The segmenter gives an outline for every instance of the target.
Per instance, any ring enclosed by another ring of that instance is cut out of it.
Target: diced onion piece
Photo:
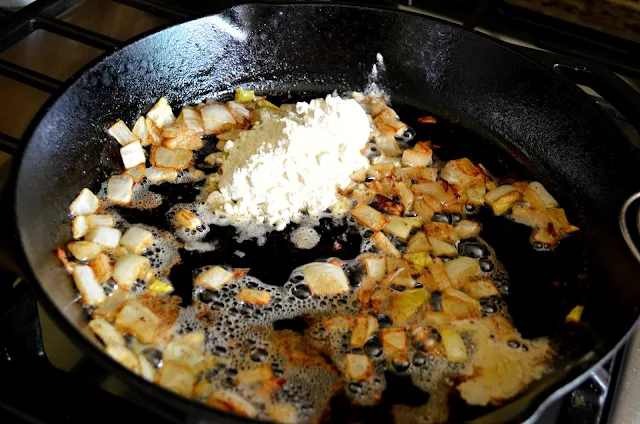
[[[182,115],[180,115],[171,125],[163,127],[161,130],[162,137],[166,138],[175,137],[183,133],[188,131],[184,124]]]
[[[168,102],[165,97],[161,97],[147,114],[146,116],[159,128],[163,128],[172,124],[176,119]]]
[[[88,189],[84,188],[76,198],[70,205],[70,210],[73,214],[78,215],[89,215],[97,211],[100,205],[99,199]]]
[[[484,197],[486,202],[490,205],[495,215],[501,215],[508,211],[514,203],[521,198],[521,194],[511,185],[502,185],[486,193]]]
[[[170,284],[157,278],[153,278],[149,283],[148,288],[149,293],[162,294],[166,294],[170,293],[174,291],[174,287]]]
[[[113,269],[110,258],[104,253],[100,253],[91,261],[90,265],[94,272],[95,278],[99,283],[103,283],[111,278]]]
[[[382,135],[387,136],[397,136],[403,133],[406,129],[407,125],[399,120],[397,115],[392,109],[387,107],[377,114],[373,121],[375,125]]]
[[[554,229],[552,225],[550,225],[547,227],[540,228],[535,231],[532,238],[534,242],[541,243],[549,247],[553,247],[558,242],[561,235]],[[548,230],[552,229],[553,233]]]
[[[431,245],[433,254],[436,256],[454,257],[458,255],[457,249],[451,244],[441,240],[435,237],[428,237],[428,240]]]
[[[121,236],[120,230],[113,228],[100,226],[93,229],[86,235],[85,240],[100,244],[108,248],[115,248],[119,244]]]
[[[383,213],[399,216],[404,212],[404,206],[390,199],[379,194],[377,194],[371,202],[370,205],[373,208]]]
[[[387,222],[382,229],[385,233],[393,235],[405,241],[409,236],[414,227],[412,224],[412,222],[405,218],[397,216],[391,215],[386,216]]]
[[[201,109],[200,112],[204,122],[205,134],[219,134],[235,127],[236,121],[224,104],[215,103]]]
[[[429,273],[423,273],[422,276],[417,280],[420,282],[431,291],[443,291],[452,286],[446,270],[445,265],[441,258],[435,258],[432,264],[428,264],[427,266]]]
[[[351,381],[366,381],[373,375],[373,367],[371,361],[367,355],[357,354],[347,354],[345,358],[345,369],[346,377]]]
[[[446,263],[445,266],[448,276],[455,287],[460,287],[466,281],[480,274],[480,270],[479,261],[468,257],[459,257]]]
[[[487,191],[487,187],[483,185],[479,187],[470,187],[466,190],[467,200],[468,203],[473,205],[480,206],[484,204],[484,196]]]
[[[383,350],[386,357],[394,361],[401,362],[408,362],[408,339],[404,328],[393,328],[385,328],[380,331]]]
[[[415,267],[417,271],[422,272],[426,266],[432,263],[432,259],[430,255],[426,252],[418,252],[414,253],[405,253],[404,258],[408,261]]]
[[[116,220],[114,216],[105,214],[101,215],[92,214],[92,215],[87,216],[87,221],[89,229],[91,230],[97,227],[115,227],[116,223]]]
[[[375,231],[380,231],[383,227],[388,221],[382,214],[373,208],[367,205],[363,204],[359,204],[352,210],[352,215],[357,221]]]
[[[82,302],[87,305],[92,306],[96,306],[105,300],[106,296],[105,292],[96,279],[91,267],[87,265],[78,265],[73,268],[72,274],[76,287],[82,296]]]
[[[455,227],[455,231],[457,235],[460,239],[466,239],[471,238],[476,236],[480,233],[481,229],[481,225],[477,222],[469,220],[461,220]]]
[[[257,416],[258,412],[256,408],[248,401],[236,393],[229,390],[217,389],[206,399],[207,406],[208,405],[221,410],[231,412],[244,417],[253,418]]]
[[[145,117],[140,116],[135,123],[132,130],[133,134],[138,137],[142,146],[147,146],[152,144],[152,139],[147,129]]]
[[[250,119],[250,111],[242,105],[234,101],[230,101],[226,103],[227,108],[238,124],[242,124]]]
[[[403,206],[405,211],[410,210],[413,205],[414,199],[415,197],[413,193],[404,181],[395,181],[394,184],[394,188],[399,197],[400,201]]]
[[[163,353],[163,362],[172,362],[184,367],[196,375],[204,370],[207,366],[207,362],[202,351],[187,344],[182,343],[180,339],[173,339],[166,347]]]
[[[296,407],[290,404],[282,403],[275,403],[268,406],[266,410],[267,416],[272,420],[277,423],[282,424],[294,424],[298,422],[297,410]]]
[[[123,205],[129,205],[132,201],[134,180],[130,175],[116,175],[109,178],[107,185],[107,198],[112,202]]]
[[[145,169],[145,177],[149,180],[153,182],[158,182],[175,181],[177,178],[177,172],[175,169],[152,167]]]
[[[255,95],[254,90],[245,90],[240,88],[236,88],[235,90],[234,99],[236,102],[243,103],[248,103],[254,101],[255,97]]]
[[[395,138],[391,136],[375,136],[374,140],[379,149],[385,156],[390,157],[394,157],[398,156],[402,153],[402,149],[399,146]]]
[[[403,291],[393,296],[391,306],[389,313],[394,325],[406,325],[408,320],[414,315],[423,304],[429,301],[430,295],[428,291],[420,288],[421,289],[412,289]]]
[[[129,289],[134,284],[136,280],[144,275],[150,266],[150,261],[148,258],[134,254],[127,254],[118,258],[114,267],[112,277],[123,289]]]
[[[162,145],[173,150],[177,149],[190,150],[198,150],[204,147],[204,143],[200,136],[196,134],[189,132],[185,132],[174,137],[170,138],[166,138],[162,143]]]
[[[427,252],[431,251],[431,246],[429,242],[425,233],[421,231],[415,234],[409,241],[406,249],[405,250],[405,254],[410,254],[422,252]]]
[[[565,319],[565,323],[572,323],[576,324],[580,323],[582,315],[584,310],[584,306],[582,305],[577,305],[572,309],[566,317]]]
[[[57,257],[61,262],[66,271],[70,274],[72,274],[73,270],[74,267],[78,265],[78,263],[69,261],[66,254],[64,250],[60,248],[56,248],[55,251]]]
[[[258,108],[269,109],[277,111],[278,111],[282,110],[277,106],[269,101],[268,101],[264,99],[261,99],[256,102]]]
[[[353,190],[350,195],[357,203],[363,204],[367,204],[374,198],[376,194],[374,190],[367,185],[363,184],[358,184]]]
[[[392,285],[398,287],[411,288],[415,288],[416,281],[412,278],[409,265],[408,267],[398,269],[392,272],[389,272],[380,283],[386,286],[390,286]],[[390,259],[395,259],[393,258],[387,258]]]
[[[454,330],[449,328],[441,328],[439,332],[442,339],[442,344],[445,350],[445,353],[448,361],[452,363],[464,363],[467,359],[467,351],[463,340],[460,334]]]
[[[80,215],[81,216],[76,216],[72,222],[72,231],[74,239],[79,239],[86,235],[89,230],[89,226],[87,221],[87,217]]]
[[[150,382],[154,382],[156,374],[156,369],[143,354],[138,354],[137,357],[140,367],[140,373],[141,377]]]
[[[188,369],[170,361],[165,363],[159,370],[156,383],[161,386],[169,390],[185,397],[191,397],[196,383],[196,376]]]
[[[350,340],[350,346],[353,348],[363,348],[369,338],[371,338],[378,329],[378,323],[376,318],[370,315],[362,315],[357,317],[353,331]]]
[[[134,142],[130,143],[120,149],[120,153],[122,158],[125,169],[129,169],[145,163],[146,159],[144,150],[139,141]]]
[[[105,319],[111,322],[115,321],[117,315],[123,307],[129,296],[129,292],[122,290],[116,290],[93,312],[93,317],[100,317]]]
[[[191,163],[193,159],[193,151],[182,149],[171,149],[161,146],[157,146],[151,149],[150,160],[151,164],[155,167],[164,168],[169,168],[179,170],[187,168]]]
[[[148,135],[148,139],[149,139],[152,145],[159,145],[162,141],[164,137],[162,136],[161,132],[161,128],[157,127],[155,123],[151,120],[149,118],[145,118],[145,124]]]
[[[495,202],[501,197],[514,191],[516,191],[514,187],[510,185],[504,185],[496,188],[486,193],[484,197],[486,202],[490,204]]]
[[[194,108],[190,107],[184,107],[181,112],[182,120],[184,124],[187,129],[195,134],[199,135],[203,135],[205,131],[204,128],[204,123],[200,111]]]
[[[446,288],[443,292],[441,301],[442,311],[456,319],[466,319],[477,318],[481,316],[481,306],[478,301],[465,293],[459,290],[452,288]]]
[[[389,240],[385,234],[381,232],[377,232],[371,237],[371,241],[376,248],[380,250],[387,255],[397,258],[401,258],[401,253],[397,249]]]
[[[194,230],[203,224],[201,220],[192,212],[185,209],[183,209],[175,213],[175,220],[179,228],[186,228],[190,230]]]
[[[160,318],[156,315],[148,308],[136,300],[130,300],[119,311],[115,320],[115,324],[119,331],[134,335],[141,343],[152,343],[158,334],[162,322]]]
[[[330,263],[311,263],[302,267],[302,274],[311,292],[315,296],[329,296],[347,292],[349,289],[349,282],[342,268]]]
[[[235,383],[239,385],[248,386],[263,382],[274,378],[274,374],[270,364],[264,364],[255,368],[244,370],[238,373],[235,379]]]
[[[514,205],[512,209],[511,216],[514,221],[521,224],[534,228],[539,228],[546,227],[549,222],[549,218],[545,212],[529,207],[517,205]]]
[[[135,185],[141,182],[144,176],[145,168],[145,167],[144,163],[141,164],[126,170],[124,174],[131,176],[134,181]]]
[[[533,197],[536,197],[538,204],[544,206],[545,209],[553,208],[557,208],[559,205],[555,199],[545,188],[541,183],[537,182],[532,182],[527,186],[528,190],[525,190],[525,195],[529,200],[535,208]]]
[[[415,180],[419,182],[435,182],[437,178],[438,171],[436,168],[416,167],[405,167],[395,170],[395,175],[400,178],[404,180]]]
[[[150,246],[153,240],[153,234],[149,231],[139,227],[130,227],[123,235],[120,241],[120,245],[124,246],[128,251],[136,254],[140,254],[149,246]]]
[[[481,279],[477,280],[470,280],[462,284],[462,289],[466,292],[471,296],[477,299],[500,295],[499,294],[499,291],[494,282],[490,279]]]
[[[139,363],[137,357],[131,350],[126,347],[122,345],[108,345],[105,349],[106,353],[120,364],[136,374],[140,374],[140,368]]]
[[[219,289],[230,282],[234,278],[234,274],[230,272],[219,266],[215,266],[199,274],[195,279],[194,284],[202,286],[210,290],[214,291]]]
[[[434,214],[443,211],[442,205],[439,201],[428,195],[424,194],[416,197],[413,204],[413,209],[420,217],[424,223],[430,222]]]
[[[90,321],[88,325],[93,332],[103,342],[105,346],[114,345],[126,345],[124,338],[116,328],[110,323],[106,320],[102,318],[98,318]]]
[[[360,260],[363,264],[367,272],[367,275],[373,279],[373,281],[378,282],[383,278],[386,272],[386,261],[384,255],[366,254],[362,256],[361,255]]]
[[[546,211],[549,218],[553,224],[556,230],[562,230],[565,234],[569,234],[574,232],[579,231],[579,228],[570,224],[565,213],[564,209],[560,208],[551,208]]]
[[[91,260],[97,256],[102,251],[102,247],[100,244],[89,241],[76,241],[68,244],[68,248],[70,252],[77,260],[82,261],[87,261]]]
[[[408,167],[426,167],[430,165],[432,161],[432,154],[423,150],[415,149],[406,149],[402,155],[402,165]]]
[[[140,141],[139,137],[129,130],[126,124],[121,120],[119,120],[108,129],[108,133],[118,141],[118,143],[124,146],[137,141]]]
[[[424,232],[430,237],[434,237],[440,240],[445,241],[452,244],[458,241],[458,237],[452,225],[444,222],[437,222],[433,221],[428,223],[424,227]]]
[[[458,159],[449,161],[442,169],[439,176],[450,184],[454,185],[461,189],[473,186],[474,187],[484,186],[484,176],[479,168],[474,165],[469,159],[465,158]]]
[[[262,306],[266,305],[270,302],[271,298],[271,294],[268,292],[263,290],[259,290],[244,288],[240,290],[237,296],[238,300],[245,303]]]
[[[442,180],[431,183],[421,183],[412,185],[411,190],[418,196],[429,196],[438,201],[443,206],[454,204],[457,200],[453,190]]]

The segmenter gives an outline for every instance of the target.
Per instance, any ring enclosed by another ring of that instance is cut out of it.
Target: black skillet
[[[453,123],[444,125],[454,133],[431,134],[442,141],[459,139],[462,152],[507,174],[513,171],[544,183],[566,209],[572,222],[583,228],[578,235],[564,242],[556,255],[532,252],[521,229],[497,226],[495,240],[491,240],[512,276],[509,304],[517,326],[527,335],[550,334],[560,337],[560,357],[555,371],[532,385],[519,396],[497,408],[465,408],[456,402],[452,418],[491,423],[534,419],[549,401],[582,381],[592,367],[606,360],[632,329],[640,308],[640,266],[626,245],[617,223],[624,200],[640,189],[639,165],[617,129],[582,92],[545,68],[500,43],[450,24],[408,13],[342,5],[253,5],[238,6],[205,18],[168,28],[138,41],[95,62],[77,76],[41,110],[25,137],[25,146],[13,171],[14,202],[21,270],[51,317],[87,354],[132,385],[160,401],[198,419],[225,422],[241,420],[171,394],[129,373],[105,355],[86,327],[86,315],[76,302],[72,283],[51,251],[69,239],[68,204],[83,187],[93,187],[109,174],[121,171],[116,147],[104,130],[121,117],[128,125],[164,94],[174,107],[196,102],[207,96],[225,95],[238,86],[308,98],[334,91],[363,90],[378,52],[387,63],[383,82],[398,110],[425,110]],[[569,328],[558,324],[575,303],[586,304],[583,324]]]

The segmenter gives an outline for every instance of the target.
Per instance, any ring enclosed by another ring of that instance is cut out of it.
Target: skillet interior
[[[569,86],[538,65],[494,42],[451,25],[405,13],[335,5],[242,5],[213,16],[176,26],[140,40],[99,62],[74,81],[62,95],[47,104],[32,127],[16,174],[16,218],[25,259],[25,272],[51,313],[67,328],[71,326],[87,334],[83,313],[73,302],[72,284],[50,252],[68,238],[67,206],[81,188],[92,185],[120,168],[117,147],[107,136],[104,129],[121,117],[129,125],[162,94],[175,106],[196,102],[207,96],[225,93],[238,86],[255,88],[265,92],[290,92],[322,95],[337,90],[363,89],[378,51],[386,62],[385,85],[395,104],[405,104],[444,116],[496,143],[533,176],[547,185],[582,230],[580,238],[589,267],[588,278],[572,281],[572,296],[585,296],[587,329],[578,337],[568,336],[572,348],[565,361],[573,366],[561,369],[530,388],[520,399],[483,418],[489,423],[530,414],[535,394],[558,387],[603,357],[635,323],[640,305],[640,275],[638,264],[627,250],[617,227],[617,215],[625,198],[640,187],[633,160],[616,128],[574,87]],[[523,303],[512,307],[518,323],[534,332],[544,330],[544,319],[533,312],[548,305],[557,316],[558,292],[530,278],[511,286]],[[165,394],[167,398],[185,407],[190,403]],[[162,390],[146,385],[146,389],[157,395]],[[89,346],[84,338],[77,339],[84,347]],[[514,267],[523,259],[513,256]]]

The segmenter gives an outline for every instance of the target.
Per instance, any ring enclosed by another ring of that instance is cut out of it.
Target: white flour
[[[327,96],[327,99],[315,99],[309,103],[301,102],[286,110],[282,117],[275,114],[266,116],[250,130],[242,131],[236,140],[226,142],[225,151],[229,154],[222,166],[223,173],[218,182],[218,191],[208,198],[215,211],[239,221],[251,221],[270,224],[281,230],[291,221],[300,220],[302,211],[316,217],[330,207],[335,209],[341,200],[336,189],[346,187],[350,182],[350,174],[369,166],[369,162],[360,152],[370,138],[370,126],[366,113],[356,101]]]

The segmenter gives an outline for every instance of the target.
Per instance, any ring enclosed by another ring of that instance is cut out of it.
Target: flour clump
[[[370,138],[371,127],[365,111],[355,100],[329,96],[324,99],[317,99],[261,114],[251,129],[241,131],[235,139],[227,141],[224,147],[226,155],[221,164],[222,173],[217,179],[217,189],[209,195],[207,201],[216,213],[236,221],[263,223],[274,226],[279,230],[283,230],[290,221],[300,221],[303,212],[315,218],[327,209],[338,214],[349,207],[337,191],[348,186],[352,174],[369,166],[369,160],[360,153]]]

